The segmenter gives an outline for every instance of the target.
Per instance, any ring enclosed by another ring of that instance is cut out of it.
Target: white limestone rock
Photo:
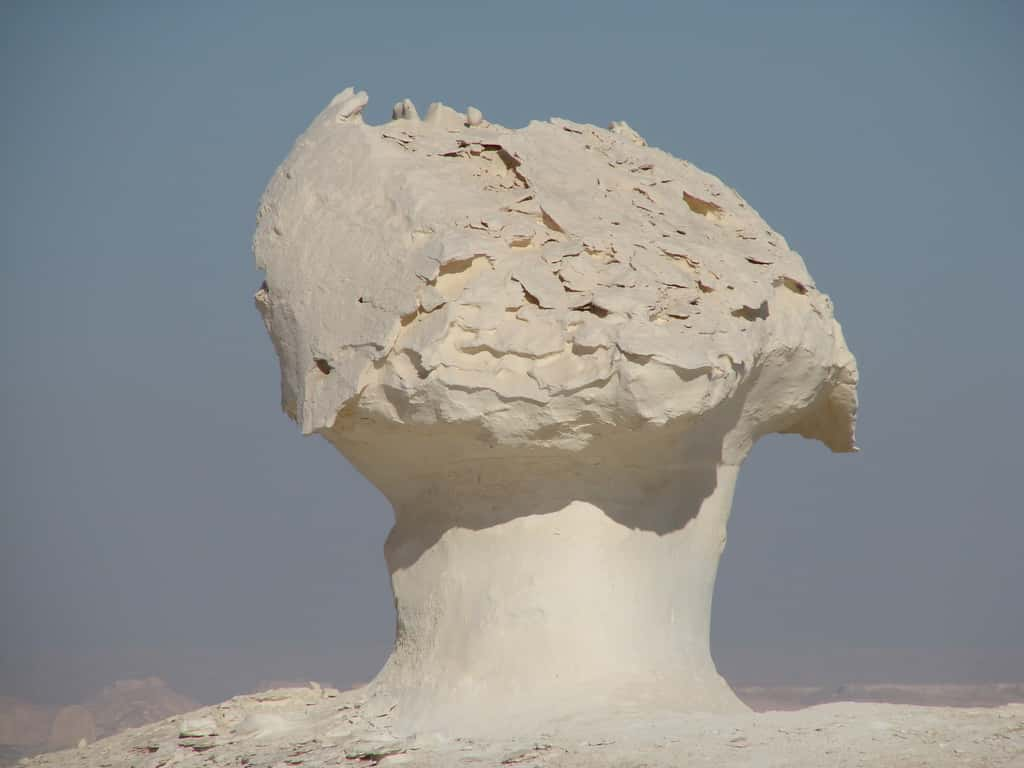
[[[348,120],[359,115],[368,102],[368,95],[365,91],[355,92],[353,88],[349,87],[339,94],[332,101],[331,105],[334,109],[338,121]]]
[[[347,89],[315,119],[271,180],[260,206],[253,251],[267,279],[255,298],[280,360],[283,408],[308,432],[326,437],[391,500],[397,521],[385,547],[399,615],[395,652],[370,691],[409,730],[514,728],[581,711],[613,711],[622,706],[663,711],[732,711],[744,709],[715,671],[708,648],[711,595],[738,467],[758,437],[771,432],[796,432],[838,451],[854,450],[857,371],[827,296],[816,288],[802,261],[736,192],[708,173],[651,146],[623,122],[607,130],[555,118],[516,130],[470,118],[436,102],[420,122],[413,107],[395,106],[396,121],[378,127],[353,119],[366,101]]]
[[[196,717],[183,719],[178,738],[187,739],[205,737],[217,735],[218,729],[216,722],[212,717]]]
[[[404,99],[395,104],[392,111],[392,119],[397,120],[404,119],[418,121],[419,117],[418,113],[414,104],[410,99]]]

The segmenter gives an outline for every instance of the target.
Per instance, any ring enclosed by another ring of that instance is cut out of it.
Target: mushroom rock
[[[826,295],[817,289],[801,258],[736,192],[715,177],[648,144],[624,122],[606,130],[557,118],[513,130],[435,103],[422,121],[410,101],[400,101],[387,125],[367,125],[360,116],[367,95],[347,88],[312,122],[271,180],[260,205],[253,252],[266,278],[255,299],[280,361],[283,408],[303,429],[326,438],[384,493],[394,507],[395,523],[384,546],[398,615],[394,652],[366,692],[408,731],[485,732],[630,712],[728,712],[746,710],[717,672],[708,650],[712,594],[738,470],[757,438],[768,433],[798,433],[839,452],[854,451],[857,368]]]

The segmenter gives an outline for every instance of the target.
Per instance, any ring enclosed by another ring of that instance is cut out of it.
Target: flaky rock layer
[[[275,174],[260,206],[254,250],[267,279],[255,297],[281,362],[283,406],[307,432],[325,436],[380,488],[395,506],[396,524],[386,547],[398,612],[396,651],[375,684],[381,700],[394,701],[413,728],[491,722],[501,711],[549,716],[620,705],[725,711],[740,706],[716,673],[707,648],[711,598],[738,466],[761,434],[789,431],[820,440],[836,451],[853,450],[857,371],[827,296],[816,289],[800,257],[737,193],[713,176],[652,147],[622,122],[606,130],[554,118],[514,131],[488,122],[476,108],[462,114],[436,103],[421,121],[411,101],[398,102],[388,125],[368,126],[360,116],[368,97],[347,88],[317,117]]]

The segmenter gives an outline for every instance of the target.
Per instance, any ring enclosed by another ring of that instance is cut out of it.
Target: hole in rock
[[[334,369],[327,360],[322,358],[314,358],[314,362],[319,371],[325,375],[330,373]]]
[[[690,210],[698,214],[708,216],[718,216],[725,212],[722,207],[713,202],[707,201],[692,195],[684,191],[683,197]]]
[[[787,276],[783,276],[775,281],[774,286],[782,285],[794,292],[801,295],[806,295],[808,291],[807,286],[801,282],[793,278]]]
[[[732,311],[732,316],[744,319],[751,322],[758,319],[765,320],[769,317],[768,301],[763,301],[756,309],[748,306],[744,306]]]
[[[590,302],[579,307],[578,307],[576,311],[589,312],[601,318],[607,317],[609,313],[608,311]]]

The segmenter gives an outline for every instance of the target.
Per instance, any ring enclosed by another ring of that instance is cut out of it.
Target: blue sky
[[[917,678],[1019,677],[1024,651],[1024,511],[1020,491],[1024,231],[1019,184],[1024,175],[1024,14],[1016,2],[792,3],[523,3],[5,3],[0,10],[0,171],[3,378],[0,382],[0,604],[5,626],[0,658],[0,692],[66,701],[118,677],[157,673],[196,698],[219,699],[269,678],[311,677],[342,683],[367,679],[387,653],[394,623],[381,546],[391,518],[385,500],[320,439],[306,438],[279,412],[277,364],[250,297],[260,281],[249,250],[258,196],[296,137],[334,94],[350,84],[369,91],[368,120],[382,122],[397,99],[479,106],[491,121],[513,126],[556,115],[601,125],[624,118],[652,143],[713,172],[736,189],[800,251],[820,287],[830,293],[862,372],[859,455],[840,457],[797,437],[771,437],[758,446],[741,476],[715,603],[712,648],[727,675],[814,677],[813,659],[848,659],[850,677],[901,673],[895,658],[957,659],[913,669]]]

